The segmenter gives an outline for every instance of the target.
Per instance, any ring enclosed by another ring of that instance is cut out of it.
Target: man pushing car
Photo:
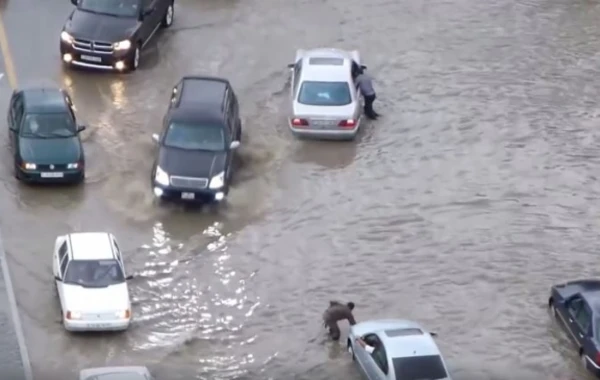
[[[347,320],[351,326],[356,324],[352,311],[356,305],[352,302],[350,302],[343,304],[337,301],[330,301],[330,305],[323,314],[323,318],[324,326],[328,328],[331,339],[335,341],[339,340],[341,333],[338,325],[338,321]]]

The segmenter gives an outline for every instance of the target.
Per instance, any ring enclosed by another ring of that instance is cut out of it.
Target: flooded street
[[[154,40],[143,56],[140,69],[131,76],[62,70],[58,48],[60,30],[73,5],[67,0],[13,0],[1,5],[19,85],[53,82],[71,92],[81,121],[89,127],[83,135],[88,164],[86,184],[78,188],[23,187],[15,181],[5,128],[0,130],[3,141],[0,196],[0,225],[21,312],[29,352],[37,379],[75,373],[85,367],[113,364],[147,365],[165,378],[230,379],[359,379],[343,347],[326,342],[320,318],[330,299],[355,301],[357,320],[393,317],[413,318],[439,334],[438,343],[456,379],[522,379],[567,376],[586,380],[574,348],[549,318],[546,306],[550,284],[598,274],[600,139],[599,125],[600,2],[591,0],[487,0],[433,0],[428,2],[376,0],[306,0],[286,3],[279,0],[176,0],[174,26]],[[154,151],[151,134],[159,131],[172,87],[184,74],[211,73],[229,78],[239,96],[244,126],[243,161],[228,206],[216,214],[154,204],[149,184]],[[296,48],[325,47],[357,49],[377,82],[379,121],[368,123],[355,143],[298,142],[288,132],[284,113],[289,95],[287,64],[293,60]],[[64,332],[52,279],[51,254],[56,236],[71,231],[112,231],[123,246],[126,268],[137,276],[131,283],[134,322],[127,333],[107,336],[77,336]],[[0,98],[7,107],[9,90],[3,89]]]

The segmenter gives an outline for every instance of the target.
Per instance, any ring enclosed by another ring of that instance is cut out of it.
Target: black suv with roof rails
[[[174,0],[70,0],[76,7],[67,20],[60,35],[60,48],[61,58],[66,66],[71,66],[105,70],[132,71],[138,68],[142,50],[155,34],[161,26],[167,28],[172,25],[174,16]]]
[[[162,133],[151,135],[159,148],[152,170],[151,179],[154,195],[160,199],[191,201],[198,201],[203,203],[220,202],[224,200],[228,192],[234,168],[234,153],[241,143],[242,129],[237,98],[231,85],[227,79],[204,76],[186,76],[181,79],[173,89],[168,109],[163,120]]]

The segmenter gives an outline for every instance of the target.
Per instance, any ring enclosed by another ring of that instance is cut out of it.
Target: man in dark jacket
[[[352,311],[355,306],[353,302],[348,302],[346,305],[336,301],[330,301],[330,305],[323,315],[324,326],[329,329],[329,333],[332,339],[337,341],[340,337],[341,333],[338,324],[339,321],[343,320],[347,320],[351,326],[356,324]]]
[[[373,104],[376,99],[376,93],[373,86],[373,81],[372,77],[368,74],[363,71],[365,69],[359,68],[357,77],[355,78],[356,84],[364,99],[364,112],[367,117],[373,120],[377,119],[379,115],[373,108]]]

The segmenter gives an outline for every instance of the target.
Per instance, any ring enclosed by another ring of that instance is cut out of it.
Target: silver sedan
[[[352,326],[347,343],[348,350],[359,369],[368,380],[451,380],[444,360],[433,338],[434,334],[428,332],[415,322],[398,319],[389,320],[376,320],[363,322]]]
[[[358,51],[347,52],[339,49],[297,50],[294,63],[288,65],[291,72],[291,93],[292,107],[288,125],[295,136],[322,139],[334,139],[351,140],[355,138],[359,130],[362,118],[363,100],[354,80],[355,72],[361,65]]]
[[[152,376],[147,368],[142,366],[119,366],[117,367],[104,367],[84,369],[80,373],[79,380],[153,380]]]

